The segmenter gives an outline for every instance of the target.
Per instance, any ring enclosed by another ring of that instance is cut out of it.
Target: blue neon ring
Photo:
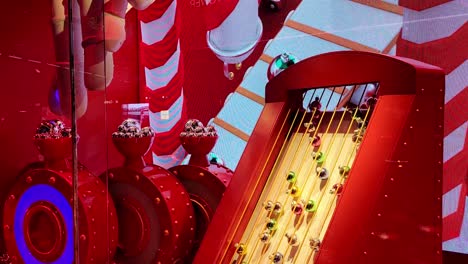
[[[74,260],[73,222],[73,211],[69,203],[62,193],[50,186],[45,184],[39,184],[31,187],[24,192],[19,199],[15,212],[14,221],[14,234],[17,248],[24,262],[30,264],[44,264],[34,257],[26,244],[23,226],[26,213],[33,203],[44,201],[49,203],[55,206],[61,214],[64,220],[66,233],[65,235],[66,239],[66,244],[61,256],[55,261],[50,264],[72,264]]]

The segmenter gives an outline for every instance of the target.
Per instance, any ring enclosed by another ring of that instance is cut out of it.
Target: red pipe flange
[[[74,260],[73,213],[73,200],[72,173],[68,171],[57,171],[44,168],[29,170],[19,177],[10,191],[4,207],[3,227],[6,246],[11,259],[19,263],[27,263],[33,261],[48,262]],[[79,185],[79,209],[80,263],[105,263],[113,256],[116,247],[118,235],[116,212],[112,201],[108,195],[104,184],[97,178],[83,168],[78,171]]]
[[[195,230],[195,218],[189,195],[177,178],[165,169],[155,165],[146,165],[143,157],[150,148],[153,141],[153,133],[148,127],[140,130],[139,123],[127,119],[119,128],[119,132],[113,133],[113,142],[119,152],[125,156],[125,166],[108,170],[106,174],[101,175],[102,180],[108,180],[108,187],[116,205],[120,228],[119,246],[115,259],[116,263],[175,263],[184,262],[191,252]]]
[[[212,164],[208,167],[204,167],[189,165],[180,165],[169,169],[169,171],[176,175],[190,195],[190,198],[195,211],[197,224],[197,230],[195,238],[195,247],[198,247],[204,235],[220,201],[226,188],[229,183],[233,173],[230,169],[222,165]]]
[[[73,213],[74,195],[72,173],[69,157],[72,149],[72,140],[70,131],[60,120],[51,120],[41,123],[36,132],[35,143],[38,149],[45,158],[45,162],[37,162],[29,165],[23,170],[8,194],[8,198],[5,202],[3,218],[5,243],[12,263],[75,263],[75,248],[79,248],[80,263],[104,263],[109,261],[115,252],[118,235],[117,219],[114,205],[107,192],[104,184],[80,165],[76,174],[78,178],[78,223],[74,221]],[[75,224],[79,225],[79,234],[75,234]],[[79,245],[75,245],[75,236],[79,236]]]

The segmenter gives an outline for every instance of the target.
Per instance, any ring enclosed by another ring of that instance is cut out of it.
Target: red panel
[[[203,242],[194,263],[228,263],[234,251],[233,243],[238,242],[249,219],[273,162],[267,158],[270,149],[274,157],[279,150],[273,143],[287,109],[292,108],[302,100],[302,90],[317,87],[337,86],[353,83],[380,82],[380,99],[350,175],[350,180],[346,186],[331,223],[317,259],[318,263],[398,263],[409,260],[435,264],[441,261],[441,223],[443,112],[444,74],[441,69],[412,60],[356,51],[347,51],[317,55],[292,66],[269,82],[266,89],[266,105],[254,130],[229,187],[226,191]],[[375,241],[372,232],[388,232],[397,234],[398,241]],[[285,135],[279,135],[279,146],[285,140]]]
[[[161,17],[172,3],[175,0],[158,0],[160,1],[156,1],[143,11],[139,11],[138,14],[138,19],[145,23],[150,22],[156,19]]]
[[[414,43],[401,38],[397,39],[397,56],[405,56],[431,64],[443,68],[447,74],[452,71],[465,61],[468,53],[468,45],[466,45],[466,40],[468,37],[468,24],[466,23],[454,33],[448,37],[436,40],[421,44]]]
[[[468,143],[468,137],[465,137],[464,147],[460,152],[449,160],[444,163],[443,168],[445,177],[443,184],[443,192],[445,193],[455,187],[461,183],[468,184],[468,147],[467,149]]]
[[[443,218],[443,232],[442,236],[444,241],[446,241],[460,236],[461,228],[464,216],[465,208],[465,201],[467,193],[467,188],[466,184],[462,184],[460,194],[458,198],[457,210],[453,213]]]
[[[404,7],[418,11],[420,11],[426,9],[445,3],[452,1],[450,0],[423,0],[425,1],[417,0],[399,0],[399,5]]]
[[[461,125],[468,120],[468,111],[466,111],[466,102],[468,102],[468,90],[466,87],[460,93],[449,101],[445,106],[445,113],[444,134],[445,136],[449,134]]]

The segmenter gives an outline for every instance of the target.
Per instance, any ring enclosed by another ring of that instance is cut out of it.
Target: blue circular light
[[[65,222],[66,238],[66,242],[64,250],[61,256],[55,261],[50,264],[72,264],[74,260],[73,222],[73,210],[65,197],[56,189],[48,185],[43,184],[39,184],[31,187],[22,194],[19,200],[15,211],[14,222],[14,234],[18,250],[25,263],[32,264],[42,264],[43,262],[35,258],[30,251],[25,240],[24,227],[24,221],[26,213],[33,203],[44,201],[49,203],[55,206],[61,214]]]

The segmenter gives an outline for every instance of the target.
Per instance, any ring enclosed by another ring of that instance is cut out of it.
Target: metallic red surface
[[[180,165],[169,169],[169,171],[176,175],[190,195],[191,202],[194,208],[197,222],[197,231],[195,237],[195,246],[197,249],[211,221],[225,190],[229,183],[233,173],[231,170],[221,165],[212,164],[208,167],[204,167],[189,165]]]
[[[152,143],[152,137],[144,137],[142,138],[113,138],[115,146],[126,157],[125,166],[111,169],[101,176],[103,180],[108,182],[109,189],[116,205],[120,228],[119,247],[115,259],[116,263],[170,263],[183,262],[191,253],[195,231],[195,217],[189,195],[175,176],[163,168],[155,165],[146,165],[142,157],[149,149]]]
[[[104,263],[113,258],[117,244],[117,221],[115,207],[107,192],[103,183],[95,176],[90,173],[83,167],[79,166],[78,174],[80,241],[79,247],[81,263]],[[5,202],[3,222],[4,236],[8,252],[14,263],[24,263],[19,253],[15,236],[12,228],[17,224],[14,219],[17,204],[23,193],[33,186],[42,184],[50,186],[59,191],[69,201],[71,208],[73,203],[72,173],[68,165],[67,154],[71,153],[71,138],[66,138],[55,139],[36,140],[36,145],[46,158],[44,164],[36,163],[26,168],[18,178],[9,192],[9,199]],[[48,201],[40,200],[29,207],[25,213],[23,230],[24,230],[26,244],[29,250],[35,258],[44,262],[53,262],[62,254],[67,240],[74,238],[65,237],[64,227],[65,223],[61,211]],[[102,217],[104,213],[107,217]]]
[[[235,250],[234,244],[238,242],[254,208],[273,163],[266,160],[269,152],[273,148],[273,157],[280,151],[273,143],[288,109],[302,103],[302,92],[307,89],[358,83],[380,82],[379,99],[347,183],[344,188],[317,258],[317,263],[441,263],[441,194],[444,87],[444,74],[441,69],[413,60],[355,51],[329,53],[310,58],[291,66],[268,83],[266,90],[266,104],[230,184],[221,201],[196,257],[194,263],[228,263]],[[266,169],[262,175],[259,170],[266,161]],[[285,140],[284,134],[278,138]]]

